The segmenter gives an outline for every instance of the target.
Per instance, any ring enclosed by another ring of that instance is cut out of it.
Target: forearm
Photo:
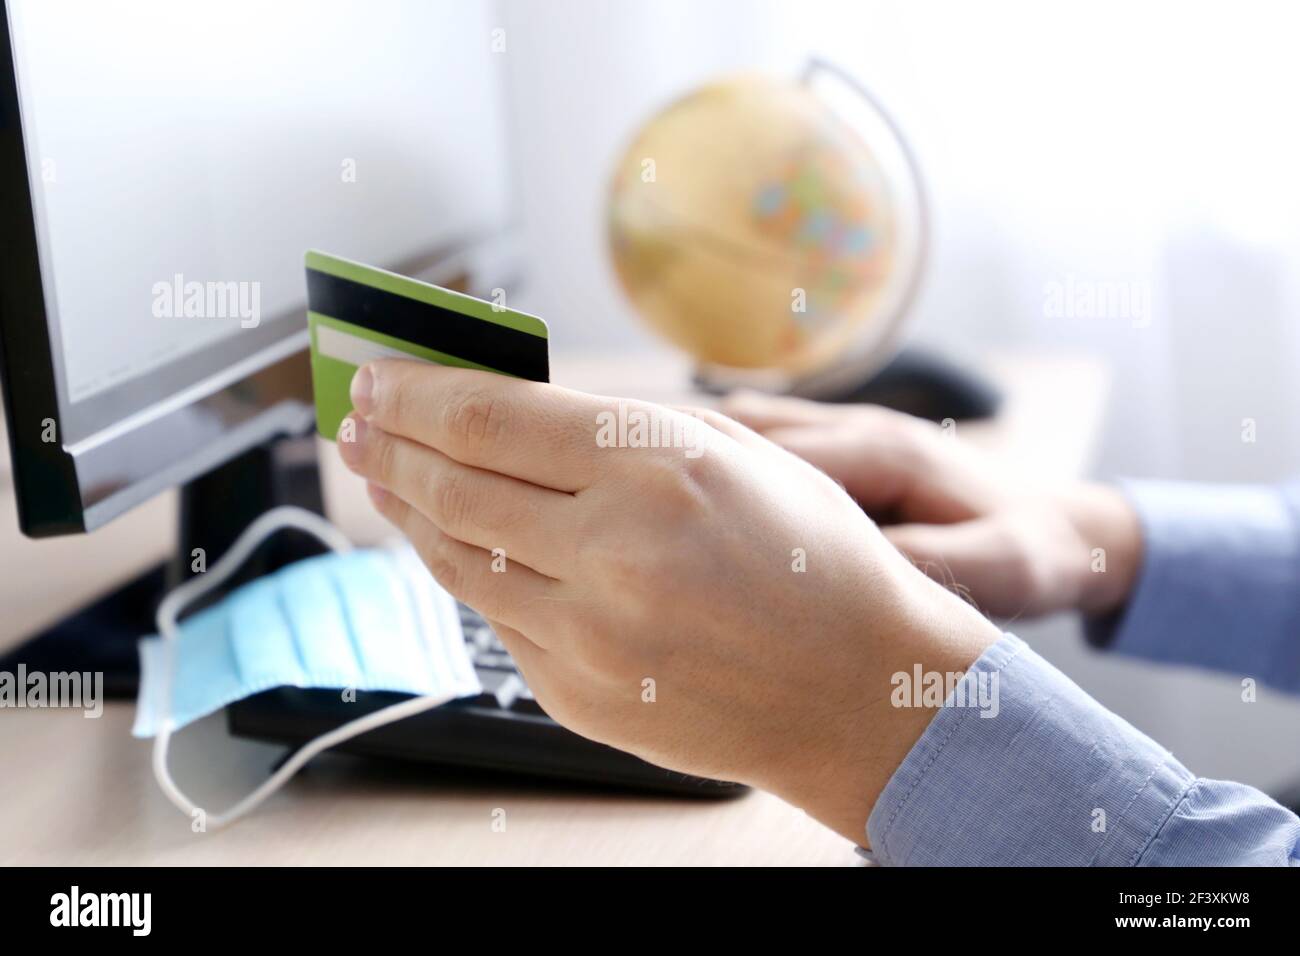
[[[1008,635],[977,659],[966,678],[997,688],[996,710],[946,706],[939,711],[877,800],[868,824],[870,846],[878,862],[895,865],[1296,865],[1300,820],[1260,792],[1239,784],[1198,779],[1162,748],[1096,702],[1019,640]]]

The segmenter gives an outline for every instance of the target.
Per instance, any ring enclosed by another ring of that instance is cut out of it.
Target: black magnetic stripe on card
[[[547,339],[428,303],[421,302],[311,269],[307,269],[308,300],[311,311],[523,378],[543,382],[549,381]]]

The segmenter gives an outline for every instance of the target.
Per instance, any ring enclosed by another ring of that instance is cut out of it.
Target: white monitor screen
[[[460,0],[226,0],[213,4],[154,0],[18,0],[9,4],[47,301],[54,318],[65,422],[84,435],[95,430],[302,331],[303,253],[312,246],[384,266],[409,261],[498,225],[506,213],[506,174],[493,4]]]

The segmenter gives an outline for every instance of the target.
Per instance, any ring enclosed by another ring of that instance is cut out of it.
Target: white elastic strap
[[[215,830],[224,827],[257,807],[282,786],[314,756],[338,744],[379,727],[443,705],[455,697],[454,693],[418,697],[388,706],[355,719],[311,741],[298,750],[262,784],[224,813],[208,814],[192,802],[176,785],[166,763],[172,729],[171,696],[176,663],[175,648],[178,632],[177,619],[183,608],[227,580],[264,540],[281,529],[295,528],[310,534],[337,553],[351,551],[352,544],[340,530],[320,516],[301,508],[285,506],[270,510],[251,523],[210,571],[185,581],[166,596],[157,610],[156,621],[162,640],[163,659],[159,722],[153,749],[153,771],[158,784],[174,805],[193,818],[196,812],[206,813],[205,827]]]

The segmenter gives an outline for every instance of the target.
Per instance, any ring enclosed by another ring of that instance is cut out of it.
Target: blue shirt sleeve
[[[886,785],[866,825],[873,858],[885,865],[1300,865],[1300,819],[1255,789],[1240,784],[1196,778],[1162,747],[1107,710],[1016,637],[1007,634],[974,663]]]
[[[1279,487],[1136,481],[1124,487],[1140,518],[1144,539],[1142,564],[1133,595],[1124,609],[1114,618],[1085,622],[1089,642],[1119,653],[1167,663],[1185,663],[1252,678],[1292,693],[1300,693],[1300,485]]]

